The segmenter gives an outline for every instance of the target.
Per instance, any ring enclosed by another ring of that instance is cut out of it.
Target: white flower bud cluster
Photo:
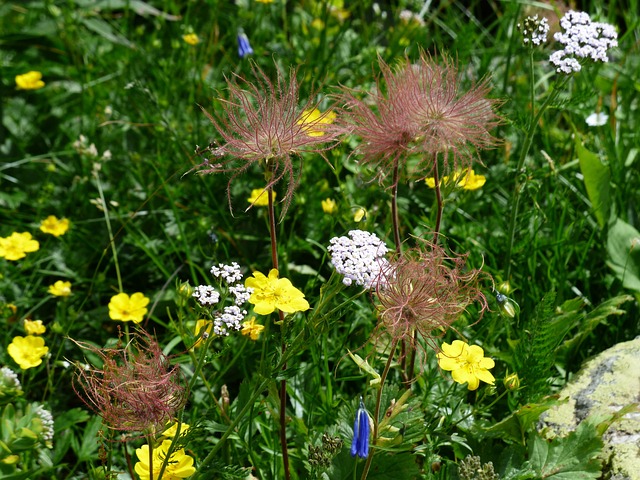
[[[206,306],[210,306],[214,305],[218,303],[220,299],[220,293],[213,287],[209,285],[198,285],[194,290],[192,296],[196,298],[201,305]]]
[[[34,413],[40,420],[42,424],[42,437],[46,446],[49,448],[53,447],[52,441],[54,436],[54,421],[51,412],[45,409],[40,405],[39,405],[34,408]]]
[[[212,266],[211,270],[211,274],[229,284],[233,284],[240,281],[243,276],[240,267],[237,262],[233,262],[229,265],[223,264],[221,263],[217,265]]]
[[[584,12],[568,11],[559,22],[564,31],[556,33],[553,38],[565,47],[550,55],[550,62],[555,66],[558,73],[570,74],[581,70],[579,59],[589,59],[604,62],[608,62],[607,49],[618,46],[617,33],[612,25],[598,22],[592,22],[590,16]]]
[[[385,244],[374,234],[360,230],[353,230],[348,232],[348,236],[335,237],[330,240],[330,245],[327,249],[331,258],[331,262],[338,273],[344,275],[343,283],[348,286],[354,283],[367,289],[374,287],[382,271],[387,268],[388,262],[384,257],[389,250]]]
[[[530,45],[539,46],[547,41],[547,35],[549,31],[549,25],[547,19],[543,17],[541,18],[537,15],[526,17],[522,24],[518,23],[517,27],[521,32],[523,36],[523,43],[526,45]]]
[[[242,328],[242,324],[248,312],[235,305],[223,307],[223,313],[216,316],[213,323],[213,331],[216,335],[223,336],[229,336],[229,330],[239,330]]]
[[[18,395],[22,394],[21,384],[16,373],[8,367],[2,367],[0,370],[0,398],[5,394],[4,390],[13,392],[13,394]]]

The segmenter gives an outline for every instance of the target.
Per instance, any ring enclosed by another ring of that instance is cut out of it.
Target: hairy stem
[[[441,224],[442,216],[443,209],[444,205],[441,191],[439,174],[437,160],[437,154],[434,159],[434,179],[435,183],[436,205],[437,209],[436,214],[436,218],[434,228],[434,234],[433,243],[436,244],[438,243]]]
[[[392,214],[392,220],[394,240],[396,253],[399,254],[401,253],[401,242],[399,228],[399,223],[397,203],[397,197],[399,177],[399,154],[395,157],[394,161],[392,185],[392,202],[391,206]]]
[[[289,480],[290,476],[286,432],[286,379],[282,379],[280,385],[280,407],[279,411],[280,439],[283,461],[285,480]],[[279,270],[279,266],[277,249],[276,226],[272,187],[267,188],[268,199],[269,221],[271,248],[272,263],[274,269]],[[283,357],[286,353],[284,312],[278,310],[282,336],[281,347]],[[286,362],[282,367],[283,372],[287,367]]]
[[[380,379],[380,387],[377,394],[376,400],[376,404],[373,416],[373,423],[374,425],[372,437],[372,442],[374,446],[378,438],[379,419],[381,403],[381,399],[385,381],[391,366],[398,342],[398,340],[393,340],[386,365]],[[371,449],[362,473],[361,480],[365,480],[367,478],[376,449]]]

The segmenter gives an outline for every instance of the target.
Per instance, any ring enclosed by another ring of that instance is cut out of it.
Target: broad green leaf
[[[577,135],[575,144],[580,166],[588,196],[591,201],[597,221],[601,228],[604,228],[609,218],[611,205],[610,190],[610,172],[608,167],[602,163],[598,156],[584,147]]]
[[[79,20],[90,30],[96,33],[112,43],[121,45],[134,49],[135,45],[122,35],[113,29],[110,24],[99,18],[80,18]]]
[[[608,234],[607,245],[608,259],[607,263],[615,273],[617,278],[621,280],[624,287],[640,293],[640,232],[630,225],[619,218],[617,218],[610,228]]]

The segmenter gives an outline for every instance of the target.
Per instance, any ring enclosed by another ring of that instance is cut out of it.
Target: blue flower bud
[[[368,455],[369,449],[369,434],[370,432],[369,417],[362,399],[360,397],[360,405],[357,411],[353,429],[354,433],[352,444],[350,452],[352,457],[358,456],[365,459]]]
[[[249,42],[249,39],[245,33],[239,33],[237,37],[238,45],[238,54],[240,58],[244,58],[247,55],[253,54],[254,52]]]

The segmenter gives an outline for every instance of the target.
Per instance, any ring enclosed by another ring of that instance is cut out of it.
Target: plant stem
[[[280,439],[283,461],[285,480],[289,480],[290,476],[286,432],[286,379],[282,379],[280,385],[280,405],[279,412],[280,434]],[[278,259],[275,214],[272,191],[272,187],[267,187],[269,219],[269,223],[271,246],[271,252],[273,268],[279,271],[279,264]],[[284,358],[286,350],[285,333],[285,322],[284,313],[278,309],[279,320],[280,320],[282,338],[281,345],[281,351]],[[283,372],[287,367],[285,362],[282,367]]]
[[[436,244],[438,243],[442,217],[443,207],[443,200],[440,185],[440,181],[437,160],[437,154],[434,157],[434,172],[435,190],[437,207],[435,224],[434,227],[434,234],[433,243]]]
[[[401,242],[399,230],[399,224],[397,202],[397,197],[399,177],[399,154],[395,157],[394,161],[392,185],[392,202],[391,207],[393,231],[396,254],[397,252],[398,256],[401,252]]]
[[[385,381],[389,371],[398,342],[398,340],[393,340],[388,358],[383,372],[380,379],[380,387],[377,394],[376,400],[376,404],[373,416],[373,421],[374,425],[372,439],[373,446],[376,443],[378,434],[379,418],[381,403],[381,398]],[[361,478],[361,480],[365,480],[367,478],[375,451],[375,449],[371,449],[370,453],[367,459]]]

